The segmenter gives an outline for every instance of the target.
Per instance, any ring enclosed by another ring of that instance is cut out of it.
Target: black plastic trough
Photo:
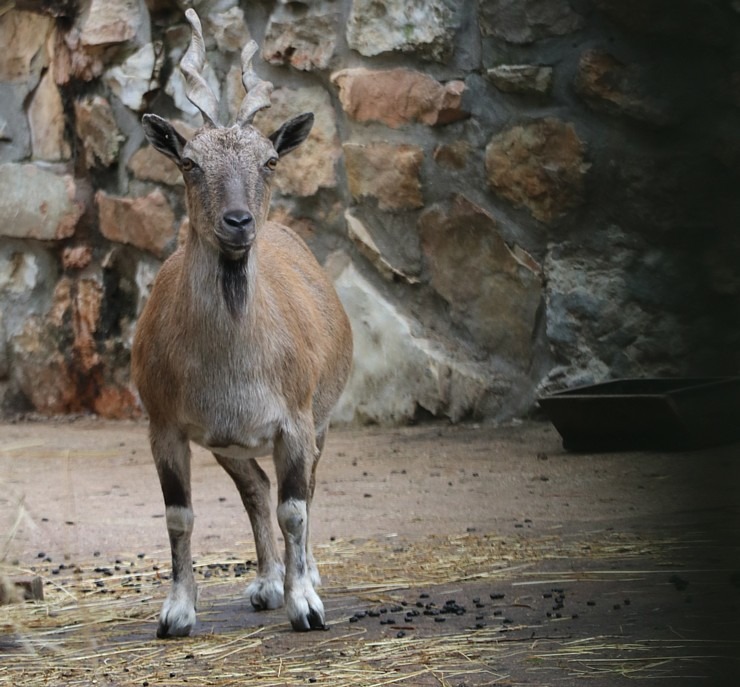
[[[686,378],[622,379],[560,391],[540,398],[539,403],[562,437],[565,449],[579,451],[631,450],[637,449],[672,450],[692,449],[740,441],[740,377],[727,378]]]

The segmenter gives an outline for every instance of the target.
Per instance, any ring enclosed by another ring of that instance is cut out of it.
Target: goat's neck
[[[254,313],[259,296],[256,275],[258,270],[256,245],[243,261],[229,261],[211,246],[206,245],[193,231],[187,241],[184,250],[183,272],[181,276],[184,291],[181,304],[188,309],[188,316],[195,321],[202,322],[207,328],[220,327],[227,329],[240,328],[247,323]]]

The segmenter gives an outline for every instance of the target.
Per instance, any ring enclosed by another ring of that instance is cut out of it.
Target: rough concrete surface
[[[170,643],[154,640],[156,613],[166,593],[169,559],[163,505],[143,423],[84,420],[73,421],[0,424],[1,532],[13,534],[1,561],[10,574],[40,574],[55,612],[36,622],[39,603],[0,608],[0,684],[59,684],[173,684],[192,683],[223,684],[406,684],[410,685],[565,684],[613,685],[622,683],[700,685],[735,684],[740,671],[740,467],[737,445],[689,452],[566,453],[549,423],[531,422],[503,427],[442,424],[332,431],[321,465],[310,530],[323,580],[329,633],[293,634],[281,610],[256,614],[240,592],[252,573],[253,548],[248,522],[233,484],[207,452],[194,448],[193,480],[196,524],[192,547],[202,583],[195,637]],[[106,598],[130,610],[129,592],[137,570],[148,581],[141,611],[105,621],[105,633],[93,637],[65,616],[80,607],[105,608]],[[60,633],[71,658],[65,667],[44,668],[48,647],[38,643],[42,625],[45,638]],[[226,648],[246,637],[259,645],[235,656]],[[262,671],[276,670],[274,679],[253,671],[247,657],[259,656]],[[79,606],[52,604],[61,587]],[[157,665],[143,670],[140,653],[157,652]],[[360,664],[368,678],[357,677]]]

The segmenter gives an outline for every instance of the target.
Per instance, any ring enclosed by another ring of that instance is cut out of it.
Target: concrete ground
[[[44,666],[48,647],[34,650],[39,636],[58,636],[71,662],[65,684],[182,684],[183,669],[196,684],[200,674],[211,684],[228,684],[238,665],[234,684],[353,684],[466,685],[503,684],[564,685],[587,679],[592,685],[613,685],[640,679],[642,684],[740,684],[740,445],[686,452],[567,453],[550,423],[530,422],[503,427],[434,424],[398,429],[334,430],[321,463],[311,529],[324,586],[330,633],[290,633],[280,610],[255,614],[239,593],[253,566],[237,564],[253,555],[249,525],[234,486],[208,453],[195,448],[193,471],[196,526],[192,547],[203,582],[196,635],[180,644],[153,640],[157,609],[165,594],[169,561],[164,510],[144,424],[83,420],[0,424],[0,531],[11,534],[0,554],[10,575],[41,575],[54,612],[15,607],[5,623],[0,609],[0,684],[53,684],[61,668]],[[126,608],[126,622],[106,622],[107,660],[90,658],[90,635],[76,634],[71,617],[95,591]],[[276,671],[269,679],[254,671],[242,651],[240,664],[224,647],[246,636],[257,642],[262,671]],[[131,612],[128,591],[147,582],[145,610]],[[156,667],[135,668],[130,658],[142,650],[161,653]],[[60,591],[79,600],[72,606],[54,602]],[[348,656],[368,674],[346,673]]]

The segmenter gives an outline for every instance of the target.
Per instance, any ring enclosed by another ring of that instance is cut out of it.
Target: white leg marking
[[[191,509],[179,506],[171,506],[166,508],[166,520],[171,543],[173,568],[172,573],[172,586],[161,610],[157,635],[161,638],[173,636],[188,636],[196,623],[196,612],[197,590],[194,579],[190,551],[190,539],[193,527],[194,517]]]
[[[300,631],[325,628],[325,619],[323,603],[314,589],[306,553],[307,505],[303,500],[289,499],[278,506],[278,520],[285,539],[286,551],[285,601],[288,616],[294,629]]]

